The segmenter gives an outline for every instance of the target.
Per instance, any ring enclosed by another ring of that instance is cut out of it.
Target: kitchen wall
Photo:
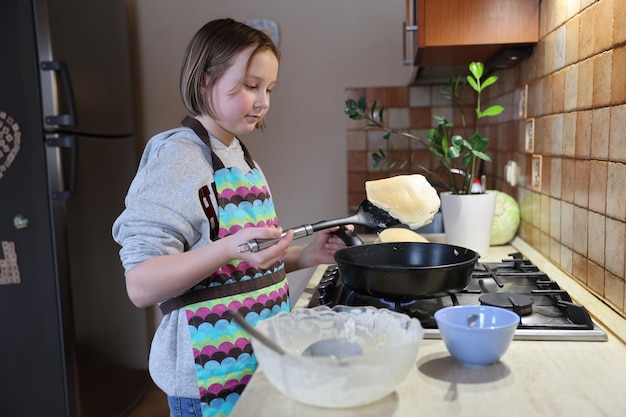
[[[503,104],[507,111],[490,122],[486,132],[490,139],[490,152],[495,162],[484,165],[489,187],[508,192],[517,198],[523,211],[519,235],[553,262],[619,311],[625,313],[626,194],[623,187],[626,182],[626,6],[621,0],[542,0],[540,7],[540,39],[532,56],[516,67],[498,72],[500,79],[490,93],[488,101]],[[366,95],[370,100],[377,98],[387,106],[388,118],[393,124],[423,135],[432,123],[431,115],[445,115],[459,122],[458,116],[439,95],[440,86],[402,87],[390,83],[390,87],[366,88],[353,83],[345,92],[346,99]],[[369,154],[383,143],[378,132],[362,132],[360,123],[350,122],[347,127],[349,205],[355,205],[364,197],[362,186],[363,180],[378,178],[383,174],[372,169]],[[504,181],[504,166],[508,160],[515,160],[522,169],[519,186],[512,187]],[[420,161],[427,161],[427,151],[396,141],[396,146],[413,152]],[[525,140],[525,126],[534,118],[534,142],[531,148]],[[519,112],[520,96],[527,89],[526,114]],[[533,177],[533,159],[541,162],[541,179]]]

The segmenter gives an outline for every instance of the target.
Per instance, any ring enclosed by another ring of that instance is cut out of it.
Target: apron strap
[[[204,301],[226,297],[238,294],[257,290],[268,287],[284,280],[284,274],[276,273],[270,273],[254,279],[200,289],[191,291],[174,298],[169,299],[160,304],[159,307],[164,316],[172,311],[193,304]]]
[[[221,160],[213,151],[211,146],[209,133],[199,120],[190,116],[186,116],[180,123],[184,126],[190,128],[196,133],[211,150],[211,154],[214,172],[215,171],[226,167]],[[244,158],[251,169],[255,167],[253,159],[242,141],[239,139],[242,148],[244,153]]]
[[[210,236],[211,240],[217,239],[219,231],[219,227],[217,214],[211,202],[210,195],[213,190],[213,195],[217,196],[217,191],[214,181],[211,185],[212,191],[207,185],[199,189],[199,198],[206,216],[209,220],[210,226]],[[212,149],[208,132],[199,120],[190,116],[186,116],[180,123],[184,126],[190,128],[198,135],[211,151],[212,164],[214,171],[225,168],[225,165]],[[240,141],[244,153],[244,157],[246,161],[251,168],[255,166],[251,156],[244,144]]]
[[[217,214],[211,202],[211,192],[208,186],[205,185],[199,189],[198,196],[201,203],[202,207],[209,222],[210,230],[210,239],[213,241],[217,239],[219,235],[219,227]],[[218,195],[214,181],[211,185],[214,195]]]

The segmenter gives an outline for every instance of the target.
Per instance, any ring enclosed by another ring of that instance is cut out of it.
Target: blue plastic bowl
[[[447,307],[437,311],[434,316],[446,348],[455,359],[464,364],[474,366],[483,366],[491,364],[499,360],[507,350],[513,338],[515,330],[520,321],[520,317],[512,311],[503,308],[479,305],[457,306]],[[468,325],[472,317],[476,318],[472,325]]]

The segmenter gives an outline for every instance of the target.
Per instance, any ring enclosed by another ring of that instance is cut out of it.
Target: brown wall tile
[[[589,181],[590,185],[588,203],[589,209],[602,214],[606,213],[606,197],[607,187],[608,165],[606,161],[591,160],[590,163],[590,177]]]
[[[553,157],[550,161],[551,165],[550,190],[550,195],[556,198],[561,199],[562,195],[562,171],[563,159],[559,157]],[[543,162],[544,165],[547,162]]]
[[[583,283],[586,283],[587,273],[587,263],[588,261],[586,255],[582,255],[578,253],[574,253],[573,260],[573,276]]]
[[[347,156],[347,164],[349,172],[363,172],[367,171],[367,151],[348,151]]]
[[[587,209],[580,207],[574,206],[574,210],[573,233],[574,233],[573,248],[576,253],[581,254],[587,256],[587,244],[588,226],[587,221],[588,217],[588,213]]]
[[[626,165],[621,163],[608,162],[607,181],[607,192],[606,215],[622,221],[626,221],[626,192],[623,190],[626,183]]]
[[[600,214],[590,211],[588,221],[588,253],[590,261],[600,265],[604,265],[605,259],[606,227],[606,223],[605,221],[606,217]]]
[[[576,136],[577,120],[577,112],[571,112],[569,113],[565,113],[563,117],[563,135],[562,154],[565,156],[574,157],[575,155]]]
[[[618,45],[626,42],[626,7],[624,7],[623,1],[617,0],[614,5],[614,12],[613,35],[613,39],[614,45]]]
[[[580,59],[585,59],[593,55],[595,48],[595,30],[594,26],[595,20],[595,7],[590,7],[581,12],[580,17],[580,28],[582,28],[579,32],[579,53]]]
[[[606,270],[618,276],[624,276],[625,245],[624,243],[626,239],[626,223],[608,217],[606,223],[606,231],[605,264]]]
[[[550,244],[550,251],[548,255],[551,260],[557,264],[560,264],[560,260],[561,260],[560,256],[561,252],[560,250],[561,246],[560,242],[554,239],[551,239]]]
[[[593,290],[600,295],[604,295],[604,285],[605,273],[604,268],[597,264],[593,262],[589,262],[587,269],[587,284],[589,288]]]
[[[576,160],[568,158],[564,158],[562,161],[562,167],[561,174],[562,178],[561,193],[561,199],[570,203],[574,201],[574,193],[576,185]]]
[[[624,0],[600,0],[592,7],[595,9],[594,18],[594,52],[597,54],[609,49],[613,44],[613,14],[615,2],[616,1],[621,3]]]
[[[608,156],[609,135],[610,129],[610,108],[606,107],[596,108],[592,110],[592,125],[591,148],[591,158],[607,160]]]
[[[552,194],[552,157],[548,156],[542,156],[542,193],[551,196]],[[560,171],[559,173],[559,179],[560,177]]]
[[[575,65],[568,66],[565,70],[564,95],[564,110],[569,111],[577,109],[578,105],[578,65],[574,64]]]
[[[626,162],[626,105],[619,105],[611,108],[610,121],[609,146],[609,154],[612,161]]]
[[[573,225],[574,219],[574,205],[568,202],[563,201],[561,205],[560,219],[561,225],[560,224],[561,232],[560,239],[563,246],[573,247],[574,235],[574,229]]]
[[[578,16],[576,16],[568,21],[566,25],[566,48],[565,61],[566,65],[572,64],[576,63],[579,59],[579,43],[580,39],[579,26],[580,20]],[[573,3],[575,2],[569,1],[566,3]]]
[[[550,230],[551,216],[550,218],[551,201],[550,197],[546,195],[540,195],[540,200],[539,227],[542,233],[549,236]]]
[[[612,68],[611,73],[611,104],[616,105],[626,103],[626,45],[613,50],[613,57],[611,61]],[[626,6],[622,8],[626,10]]]
[[[573,270],[573,251],[570,246],[562,245],[561,248],[561,254],[560,265],[562,270],[571,275]]]
[[[606,298],[609,302],[611,304],[618,309],[623,311],[624,307],[625,299],[625,288],[626,286],[623,278],[619,276],[613,274],[607,271],[605,277],[605,290]]]
[[[561,70],[553,74],[551,89],[552,89],[552,94],[551,113],[562,113],[564,110],[565,86],[565,71]]]
[[[432,122],[431,111],[430,107],[413,107],[409,109],[410,111],[409,115],[411,124],[411,128],[428,128],[432,126]]]
[[[387,106],[393,108],[401,108],[408,107],[409,103],[409,91],[408,87],[393,87],[388,89],[388,97],[387,95],[388,101]]]
[[[589,58],[580,62],[578,66],[578,109],[586,109],[591,108],[593,96],[593,63],[593,59]]]
[[[368,175],[364,172],[357,172],[353,171],[348,173],[348,188],[350,192],[355,193],[364,192],[365,190],[364,185]]]
[[[574,203],[578,206],[585,208],[588,206],[590,189],[590,161],[586,160],[575,160],[575,173],[574,196]]]
[[[591,148],[592,122],[592,113],[589,109],[585,111],[580,111],[576,112],[576,125],[575,154],[577,158],[587,158],[590,156]]]
[[[595,56],[592,59],[594,60],[593,67],[593,82],[592,105],[595,107],[604,106],[609,104],[611,99],[611,81],[612,59],[612,51],[608,51]]]
[[[346,132],[346,142],[347,150],[367,150],[367,141],[366,132],[363,130],[352,130]]]
[[[382,106],[389,108],[395,108],[408,107],[409,101],[409,92],[408,87],[380,87],[376,88],[366,88],[366,98],[369,105],[372,105],[375,100],[379,109]]]

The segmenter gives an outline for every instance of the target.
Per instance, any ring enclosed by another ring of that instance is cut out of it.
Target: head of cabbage
[[[504,245],[514,238],[517,232],[520,222],[520,212],[519,205],[513,197],[501,191],[495,191],[496,195],[496,204],[490,241],[490,246]]]

